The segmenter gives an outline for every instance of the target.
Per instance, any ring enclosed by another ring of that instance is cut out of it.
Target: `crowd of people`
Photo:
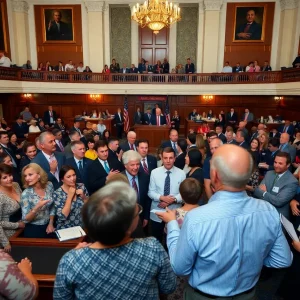
[[[17,289],[19,299],[33,299],[38,290],[38,285],[31,273],[31,262],[26,258],[16,265],[9,255],[11,248],[9,238],[20,228],[24,228],[24,238],[56,238],[54,230],[80,226],[87,230],[89,241],[64,255],[57,270],[53,299],[89,298],[144,299],[158,299],[160,294],[169,294],[168,299],[217,299],[224,296],[233,299],[255,299],[256,287],[263,266],[270,268],[287,268],[292,264],[293,256],[280,223],[279,213],[292,221],[297,231],[300,224],[300,191],[299,187],[300,153],[300,129],[287,120],[269,133],[264,124],[259,124],[248,132],[247,124],[255,119],[248,108],[240,119],[232,107],[228,113],[223,112],[212,130],[204,123],[195,133],[192,129],[187,137],[180,137],[174,120],[168,139],[158,146],[157,156],[149,154],[149,141],[143,137],[137,138],[135,131],[128,131],[125,140],[113,136],[99,124],[81,131],[79,121],[75,119],[73,127],[67,130],[62,121],[50,105],[42,118],[44,126],[34,144],[27,141],[29,125],[34,118],[27,106],[16,119],[16,123],[0,131],[0,247],[0,259],[2,266],[0,285],[1,295],[10,299]],[[143,113],[139,109],[134,117],[137,123],[164,125],[166,120],[158,106]],[[120,108],[116,114],[104,113],[109,118],[113,118],[116,126],[123,116]],[[196,119],[199,114],[195,108],[189,115],[189,119]],[[292,251],[300,250],[300,243],[294,240]],[[90,117],[98,117],[100,112],[83,113]],[[299,268],[298,254],[294,252],[294,264]],[[216,117],[211,110],[205,114],[207,119]],[[287,270],[288,285],[293,283]],[[177,111],[173,117],[179,117]],[[163,246],[168,247],[168,253]]]

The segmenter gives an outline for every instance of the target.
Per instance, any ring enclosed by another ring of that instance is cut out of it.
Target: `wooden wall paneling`
[[[151,48],[141,48],[141,58],[143,58],[147,61],[148,61],[150,65],[152,65],[154,61],[153,49]]]
[[[0,50],[5,52],[5,55],[8,57],[12,60],[11,55],[10,43],[9,34],[8,20],[7,11],[7,7],[6,0],[0,0],[0,18],[1,26],[0,28],[2,29],[0,33],[0,42],[1,40],[0,46]]]

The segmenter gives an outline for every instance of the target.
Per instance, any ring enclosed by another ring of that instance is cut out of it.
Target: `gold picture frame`
[[[1,17],[0,24],[0,51],[2,51],[6,53],[6,54],[8,53],[7,28],[6,11],[4,2],[1,2],[0,5],[0,19]]]
[[[42,21],[43,39],[43,43],[51,44],[52,43],[76,43],[75,37],[75,33],[74,10],[72,6],[55,6],[51,7],[47,6],[48,7],[41,7]]]
[[[233,37],[233,42],[242,43],[250,43],[265,42],[265,31],[267,11],[267,4],[262,4],[256,5],[254,2],[252,6],[246,5],[236,5],[235,8],[234,24]]]

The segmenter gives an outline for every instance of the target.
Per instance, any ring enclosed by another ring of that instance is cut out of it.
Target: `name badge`
[[[279,191],[279,187],[274,186],[272,190],[274,193],[278,193]]]

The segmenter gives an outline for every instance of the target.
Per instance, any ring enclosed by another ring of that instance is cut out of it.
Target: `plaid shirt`
[[[171,268],[168,256],[159,242],[154,238],[147,238],[145,239],[136,239],[129,243],[116,248],[98,249],[84,248],[76,250],[72,250],[65,254],[61,260],[57,271],[54,289],[54,299],[91,299],[138,300],[142,299],[149,300],[159,300],[159,293],[168,294],[174,291],[176,287],[176,277]]]

